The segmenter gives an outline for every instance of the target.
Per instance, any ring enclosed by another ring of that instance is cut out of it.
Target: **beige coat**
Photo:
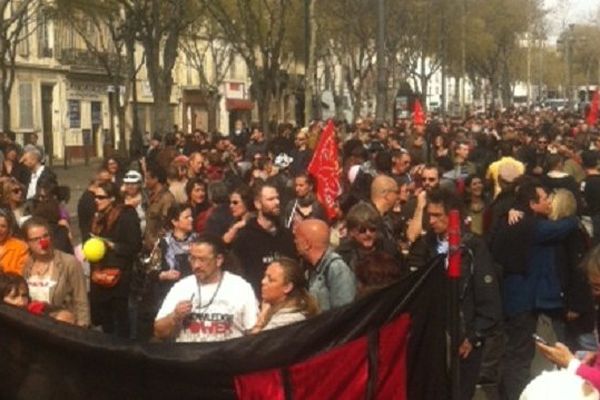
[[[68,310],[74,314],[77,326],[90,326],[90,309],[86,283],[82,266],[74,256],[65,253],[58,250],[54,250],[54,263],[51,277],[57,284],[50,289],[50,305]],[[31,256],[25,265],[23,275],[26,280],[30,277],[33,264],[33,260]]]

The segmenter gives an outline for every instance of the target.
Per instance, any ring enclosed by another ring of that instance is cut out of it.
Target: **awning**
[[[226,108],[228,111],[237,110],[251,110],[254,108],[254,104],[252,101],[244,99],[226,99]]]

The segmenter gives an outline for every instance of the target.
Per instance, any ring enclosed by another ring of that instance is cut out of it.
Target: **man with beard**
[[[403,211],[405,217],[408,221],[406,232],[406,238],[411,245],[407,261],[410,270],[414,271],[420,268],[426,264],[428,255],[427,244],[424,238],[429,228],[427,210],[426,211],[428,194],[440,188],[440,171],[436,166],[426,165],[422,170],[420,175],[421,183],[421,187],[416,191],[416,195]]]
[[[314,191],[314,179],[306,173],[299,173],[294,179],[294,189],[296,197],[288,202],[285,208],[282,221],[286,228],[290,228],[300,221],[311,218],[321,219],[326,221],[326,214],[324,208],[316,198]]]
[[[274,260],[282,256],[292,257],[296,255],[293,236],[290,231],[279,225],[280,209],[279,193],[276,188],[268,183],[256,188],[254,198],[254,203],[258,215],[247,222],[245,227],[241,229],[232,244],[233,251],[242,264],[243,276],[252,286],[256,295],[260,296],[261,283],[267,266]]]
[[[490,254],[484,241],[475,235],[467,233],[462,236],[460,248],[462,254],[461,263],[460,292],[461,344],[458,350],[460,358],[461,395],[460,399],[469,400],[473,397],[481,366],[485,339],[498,331],[502,315],[498,273],[494,265]],[[449,252],[449,219],[450,211],[454,209],[462,212],[463,208],[462,202],[458,196],[448,189],[437,189],[427,193],[427,209],[429,232],[425,238],[428,248],[428,259],[441,255],[447,256]]]

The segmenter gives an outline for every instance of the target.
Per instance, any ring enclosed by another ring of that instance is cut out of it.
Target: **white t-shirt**
[[[27,281],[29,292],[30,297],[33,301],[37,301],[41,302],[50,303],[50,291],[52,287],[56,285],[57,282],[51,279],[50,276],[41,277],[32,275]]]
[[[161,319],[172,313],[179,302],[187,300],[191,300],[193,304],[193,309],[190,315],[184,319],[183,326],[176,338],[176,342],[197,342],[222,341],[242,336],[244,332],[253,328],[256,323],[258,312],[258,304],[251,285],[241,277],[224,271],[221,284],[217,283],[198,285],[195,275],[191,275],[177,282],[168,293],[155,319]]]

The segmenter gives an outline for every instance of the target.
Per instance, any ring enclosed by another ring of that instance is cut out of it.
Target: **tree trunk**
[[[422,106],[424,110],[428,110],[427,98],[428,84],[429,78],[427,74],[423,74],[420,78],[421,84],[421,88],[422,92],[420,98],[421,98],[423,103]],[[441,104],[440,102],[440,106],[441,108]]]
[[[354,122],[361,117],[362,107],[362,88],[360,85],[354,90],[354,94],[353,115]]]
[[[3,88],[0,93],[1,99],[1,110],[2,114],[1,119],[2,127],[2,131],[7,132],[11,130],[11,111],[10,96],[10,92]]]
[[[377,80],[376,103],[376,121],[380,123],[384,122],[385,118],[387,91],[387,72],[385,52],[385,4],[384,0],[378,0],[377,5],[377,36],[376,40],[377,62]]]
[[[490,84],[490,98],[491,96],[490,103],[490,107],[492,111],[496,111],[496,101],[498,93],[498,85],[495,78],[493,78],[489,80]]]
[[[119,142],[118,151],[121,156],[126,156],[127,152],[126,126],[126,105],[118,103],[117,110],[117,118],[119,125]]]
[[[169,99],[167,95],[164,90],[160,90],[154,93],[154,113],[153,117],[155,130],[161,135],[164,135],[170,132],[171,128],[170,124],[169,111]]]
[[[218,93],[217,94],[209,95],[207,104],[208,110],[208,129],[211,134],[217,131],[217,113],[218,107],[221,97]]]
[[[308,0],[308,16],[307,20],[308,24],[308,37],[309,41],[308,46],[308,51],[306,63],[305,80],[305,93],[304,104],[305,126],[307,126],[314,117],[313,102],[315,91],[315,83],[314,78],[316,70],[316,39],[317,25],[315,21],[315,0]]]
[[[127,40],[128,66],[128,73],[131,83],[131,95],[132,101],[130,105],[132,110],[132,128],[130,140],[131,140],[130,147],[130,153],[133,159],[134,158],[141,156],[143,147],[143,140],[139,125],[138,104],[137,79],[137,73],[135,57],[135,44],[133,40]]]
[[[270,90],[269,84],[264,83],[262,76],[257,79],[253,79],[253,89],[254,97],[256,101],[257,105],[258,117],[258,123],[260,128],[265,135],[268,135],[269,131],[269,121],[271,101]]]

